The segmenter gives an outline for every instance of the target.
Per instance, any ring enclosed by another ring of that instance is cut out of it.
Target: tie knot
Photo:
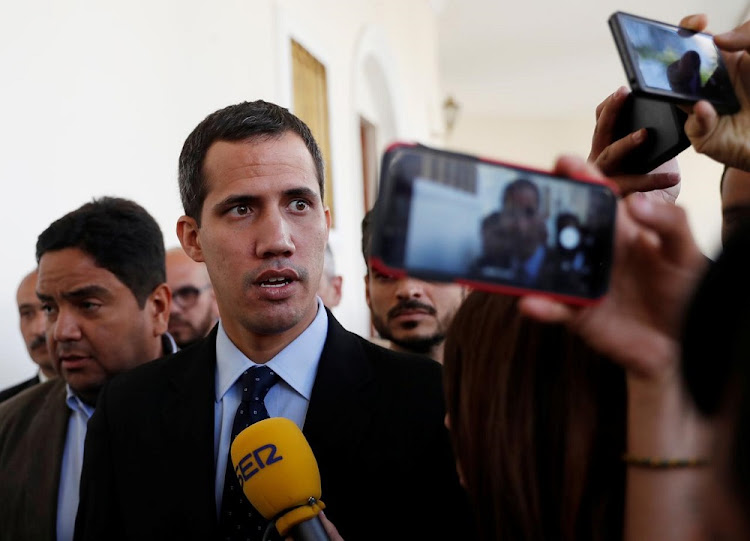
[[[273,370],[266,366],[260,365],[251,368],[244,372],[240,379],[242,388],[242,402],[262,402],[270,389],[276,382],[279,377]]]

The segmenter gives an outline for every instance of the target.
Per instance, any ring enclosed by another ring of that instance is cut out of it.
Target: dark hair
[[[365,213],[361,223],[361,230],[362,234],[361,245],[362,254],[367,267],[369,270],[369,259],[371,247],[371,232],[372,216],[375,209],[371,209]]]
[[[701,413],[711,419],[726,414],[731,435],[728,441],[729,475],[728,482],[745,507],[750,505],[750,421],[750,279],[750,223],[741,225],[727,240],[721,253],[700,282],[688,306],[681,342],[683,354],[682,373],[689,393]]]
[[[525,188],[533,190],[537,200],[537,207],[541,207],[541,194],[539,188],[536,183],[525,178],[520,178],[511,182],[507,185],[505,187],[502,194],[502,204],[504,206],[510,196],[515,192]]]
[[[102,197],[85,204],[55,221],[39,235],[36,245],[36,259],[38,264],[45,253],[70,248],[77,248],[90,255],[98,266],[111,272],[132,291],[142,309],[148,297],[156,287],[166,281],[165,254],[163,236],[158,224],[144,208],[131,200],[113,197]]]
[[[251,102],[244,102],[226,107],[211,114],[198,124],[185,141],[179,159],[178,177],[181,198],[185,214],[193,218],[200,225],[201,212],[207,191],[206,180],[203,173],[203,164],[207,153],[212,144],[218,141],[243,141],[248,140],[278,138],[291,131],[300,136],[313,158],[322,201],[324,193],[324,164],[321,152],[309,128],[304,122],[284,108],[269,102],[259,100]]]
[[[625,448],[626,410],[625,376],[622,368],[593,351],[581,339],[562,326],[540,323],[523,317],[517,309],[517,298],[474,291],[464,301],[450,325],[444,348],[444,387],[451,439],[477,519],[481,539],[574,540],[614,540],[622,537],[625,471],[620,457]]]

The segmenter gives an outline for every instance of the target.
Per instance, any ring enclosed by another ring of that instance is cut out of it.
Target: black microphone
[[[231,459],[240,485],[245,495],[256,510],[268,520],[272,521],[281,536],[291,535],[298,541],[331,541],[318,515],[325,505],[321,500],[321,483],[317,462],[307,441],[299,428],[291,420],[280,417],[273,417],[252,424],[237,435],[231,446]]]

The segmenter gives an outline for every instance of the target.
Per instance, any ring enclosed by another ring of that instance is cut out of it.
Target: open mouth
[[[265,288],[279,288],[291,283],[292,280],[287,278],[281,277],[275,278],[269,278],[260,282],[260,287]]]

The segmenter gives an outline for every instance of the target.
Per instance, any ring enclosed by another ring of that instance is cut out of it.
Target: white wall
[[[30,0],[4,3],[0,26],[0,119],[0,177],[6,190],[0,227],[4,234],[5,265],[0,270],[0,389],[35,373],[18,331],[15,289],[22,276],[33,268],[36,237],[50,222],[96,196],[113,195],[133,198],[153,214],[163,229],[167,248],[177,244],[173,226],[181,213],[176,178],[177,157],[185,137],[204,116],[228,104],[260,98],[289,106],[291,93],[288,53],[288,38],[295,37],[327,66],[337,222],[332,238],[338,272],[344,276],[343,302],[334,312],[346,327],[365,336],[369,331],[369,317],[364,301],[364,265],[359,251],[362,205],[358,115],[359,93],[368,87],[361,64],[365,59],[378,68],[391,100],[378,106],[382,114],[399,120],[387,129],[396,138],[433,142],[442,95],[437,84],[435,15],[427,0],[394,1],[282,0],[144,0],[91,2]]]
[[[98,195],[130,196],[152,213],[162,227],[167,248],[177,244],[173,226],[181,212],[176,180],[177,157],[185,137],[204,116],[230,103],[261,98],[289,106],[291,93],[288,41],[292,36],[326,64],[330,103],[336,225],[330,234],[338,271],[344,278],[342,304],[333,311],[347,328],[362,335],[369,334],[369,315],[364,302],[364,265],[360,252],[360,221],[363,215],[358,115],[380,125],[380,148],[394,138],[440,145],[443,128],[440,107],[443,97],[437,70],[437,27],[430,0],[222,0],[216,3],[197,0],[67,1],[29,0],[4,3],[0,23],[0,149],[0,178],[6,190],[0,227],[4,234],[4,264],[0,272],[0,389],[31,375],[36,369],[27,356],[18,329],[14,292],[21,277],[33,267],[36,236],[56,218]],[[547,169],[560,152],[587,155],[596,104],[592,104],[590,118],[568,118],[563,109],[556,119],[460,117],[447,144],[454,148]],[[719,246],[718,182],[721,166],[688,150],[681,155],[684,183],[680,202],[686,205],[701,247],[711,256]]]

